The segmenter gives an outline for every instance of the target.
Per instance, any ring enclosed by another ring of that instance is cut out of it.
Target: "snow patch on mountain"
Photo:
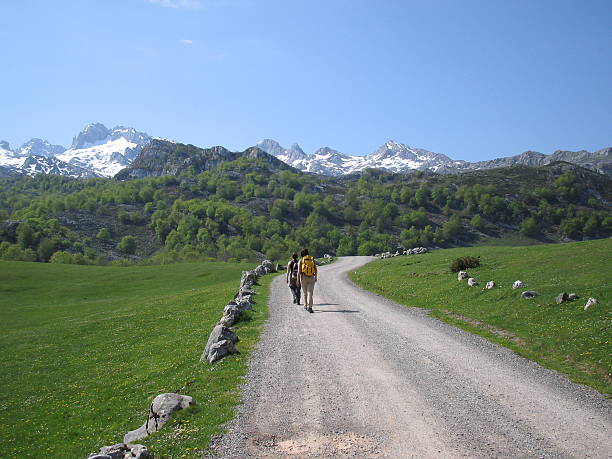
[[[103,176],[112,177],[122,169],[128,166],[138,154],[143,146],[130,141],[123,137],[120,137],[113,140],[106,138],[93,143],[80,143],[84,148],[72,148],[57,156],[58,159],[72,165],[91,170]]]

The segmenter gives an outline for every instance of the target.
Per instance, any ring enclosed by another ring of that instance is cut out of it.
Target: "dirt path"
[[[568,381],[564,378],[487,341],[429,318],[423,310],[409,309],[358,288],[349,281],[345,274],[370,260],[366,257],[347,257],[320,269],[320,280],[315,289],[314,315],[293,304],[283,276],[274,280],[270,298],[270,319],[251,361],[242,407],[229,426],[229,433],[215,443],[220,456],[231,458],[324,457],[389,458],[430,457],[612,457],[612,403],[596,392]]]

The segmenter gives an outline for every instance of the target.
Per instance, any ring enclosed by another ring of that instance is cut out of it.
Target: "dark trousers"
[[[301,288],[296,285],[290,285],[290,288],[292,292],[293,298],[294,303],[298,304],[300,303],[301,293]]]

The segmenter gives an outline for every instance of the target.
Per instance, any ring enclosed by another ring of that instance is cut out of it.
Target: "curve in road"
[[[228,426],[228,433],[214,443],[216,453],[228,458],[329,457],[531,457],[612,457],[612,413],[610,401],[592,389],[572,383],[565,378],[484,339],[430,318],[424,310],[405,307],[357,287],[348,280],[347,273],[370,261],[371,257],[346,257],[320,269],[319,281],[315,289],[313,315],[293,304],[283,275],[273,281],[269,298],[270,318],[252,357],[244,389],[243,401],[234,420]]]

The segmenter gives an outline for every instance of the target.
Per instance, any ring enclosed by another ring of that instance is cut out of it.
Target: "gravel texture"
[[[424,310],[407,308],[357,287],[347,279],[347,273],[370,261],[371,257],[346,257],[320,269],[314,296],[314,313],[310,314],[293,303],[283,275],[272,282],[270,301],[270,318],[252,358],[244,389],[244,397],[235,419],[228,424],[228,433],[212,442],[217,455],[228,458],[335,457],[339,458],[480,457],[591,457],[612,458],[612,403],[596,391],[570,382],[565,378],[488,341],[430,318]]]

